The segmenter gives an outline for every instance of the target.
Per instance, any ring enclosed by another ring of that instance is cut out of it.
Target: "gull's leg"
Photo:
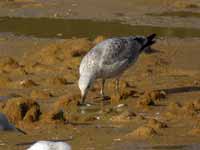
[[[120,96],[119,81],[119,79],[118,77],[115,81],[115,85],[116,93]]]
[[[105,83],[105,79],[102,79],[102,84],[100,93],[104,101],[105,97],[104,88]]]
[[[86,94],[85,94],[81,96],[81,99],[78,103],[78,105],[82,106],[86,105],[85,102]]]

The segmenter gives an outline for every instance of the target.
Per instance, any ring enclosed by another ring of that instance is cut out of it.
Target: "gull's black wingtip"
[[[141,47],[140,51],[141,51],[145,48],[149,46],[150,46],[156,42],[156,40],[154,39],[156,36],[156,34],[154,33],[152,34],[151,34],[145,38],[147,39],[147,40],[145,44]]]

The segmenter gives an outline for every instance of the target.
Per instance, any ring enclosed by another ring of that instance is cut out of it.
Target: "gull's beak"
[[[86,94],[85,93],[82,97],[81,95],[81,99],[78,103],[78,105],[84,105],[85,103]]]

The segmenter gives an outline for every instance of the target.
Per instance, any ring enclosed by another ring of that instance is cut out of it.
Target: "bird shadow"
[[[92,123],[80,122],[73,122],[69,121],[71,122],[65,122],[66,125],[70,125],[68,124],[75,126],[85,126],[94,125]]]
[[[161,90],[166,92],[166,94],[172,94],[181,93],[192,92],[196,92],[200,91],[200,86],[186,86],[184,87],[177,87],[165,89],[161,89]]]
[[[147,54],[151,54],[158,53],[163,53],[161,51],[153,48],[149,48],[144,51],[146,55]]]

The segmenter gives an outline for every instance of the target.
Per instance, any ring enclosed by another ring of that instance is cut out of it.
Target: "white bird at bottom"
[[[71,150],[71,146],[68,144],[64,142],[60,142],[46,141],[38,141],[29,148],[26,150]]]

